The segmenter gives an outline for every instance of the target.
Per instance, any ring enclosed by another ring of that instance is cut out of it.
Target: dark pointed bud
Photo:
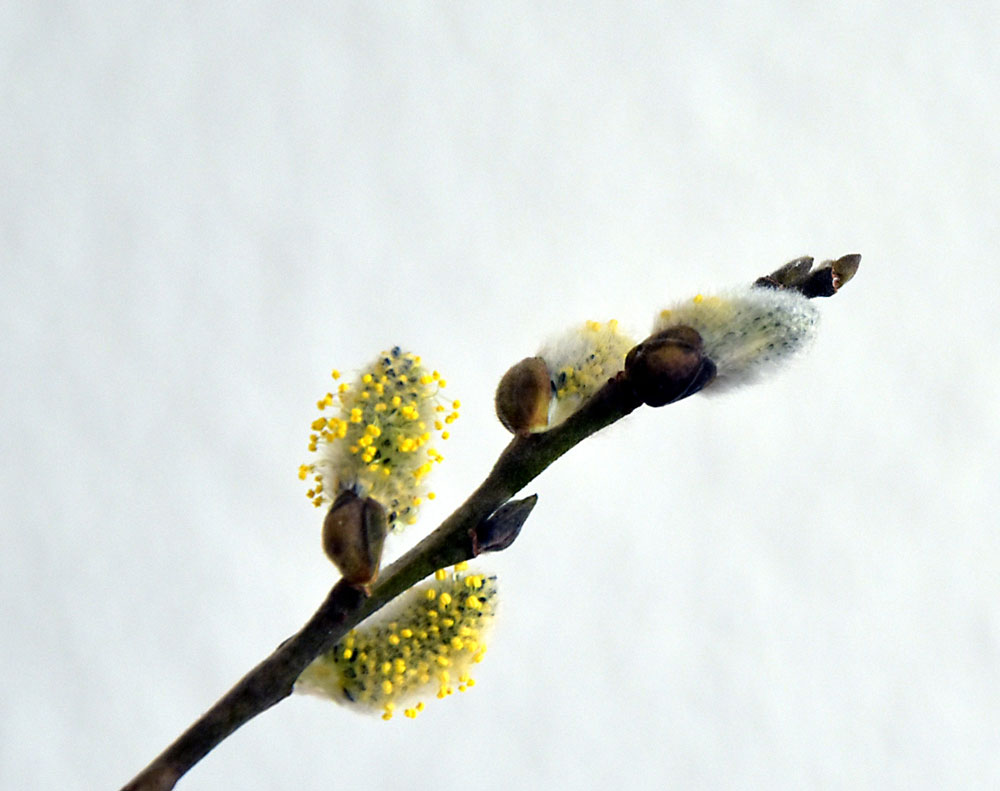
[[[687,326],[675,326],[654,335],[644,341],[631,350],[625,359],[625,371],[629,381],[641,401],[653,407],[662,406],[694,394],[706,386],[715,376],[716,366],[710,359],[704,356],[701,336],[692,328]]]
[[[857,273],[861,259],[861,254],[848,254],[834,261],[825,261],[816,268],[812,269],[813,260],[810,256],[795,259],[769,275],[760,278],[754,283],[755,287],[792,289],[798,291],[808,298],[828,297],[834,294]]]
[[[388,523],[385,509],[375,500],[369,497],[364,499],[350,491],[343,491],[338,495],[324,521],[322,537],[324,551],[341,573],[345,581],[356,586],[368,585],[377,578]]]
[[[861,258],[861,254],[849,254],[842,257],[832,263],[833,281],[834,288],[838,290],[845,284],[854,277],[860,265]]]
[[[542,357],[530,357],[521,361],[509,369],[501,379],[496,391],[495,402],[496,413],[501,423],[511,432],[517,434],[526,434],[543,430],[547,427],[549,407],[552,396],[552,388],[547,367]]]
[[[537,502],[537,494],[523,499],[509,501],[496,510],[493,514],[470,531],[474,556],[487,552],[500,551],[510,546],[517,537],[523,525]]]
[[[758,279],[753,285],[760,287],[785,288],[796,289],[808,276],[814,261],[813,257],[805,256],[792,260],[767,276]]]

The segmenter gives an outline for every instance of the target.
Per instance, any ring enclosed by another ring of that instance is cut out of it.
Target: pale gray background
[[[408,345],[445,373],[465,405],[434,483],[440,496],[391,553],[422,536],[483,477],[507,437],[492,415],[492,388],[507,366],[571,323],[615,316],[642,334],[660,306],[700,289],[746,281],[797,255],[865,254],[862,271],[843,294],[823,304],[822,336],[807,358],[773,381],[720,399],[697,398],[660,411],[646,410],[574,451],[529,488],[542,498],[520,541],[487,564],[502,577],[502,615],[473,692],[388,724],[315,699],[293,698],[246,726],[182,780],[181,789],[479,788],[986,788],[1000,785],[1000,562],[995,489],[1000,412],[996,371],[1000,68],[996,3],[460,4],[13,2],[0,6],[0,362],[3,410],[0,781],[2,788],[114,788],[126,781],[241,675],[309,616],[335,578],[318,545],[319,519],[295,475],[330,367],[353,368],[393,342]]]

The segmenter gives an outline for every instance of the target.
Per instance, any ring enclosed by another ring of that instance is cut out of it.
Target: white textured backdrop
[[[503,584],[502,616],[474,691],[387,724],[316,699],[292,698],[241,729],[183,779],[181,789],[482,788],[992,788],[1000,784],[1000,546],[996,511],[1000,393],[993,359],[1000,334],[995,278],[1000,220],[1000,15],[995,4],[857,3],[708,4],[5,3],[0,9],[0,389],[3,404],[0,773],[2,788],[118,788],[314,610],[335,577],[319,548],[319,520],[295,475],[330,367],[358,367],[382,347],[402,342],[445,373],[465,408],[434,480],[439,499],[391,551],[416,541],[483,477],[506,439],[490,403],[497,377],[548,335],[582,319],[617,317],[642,335],[660,305],[704,287],[747,281],[798,255],[865,255],[857,280],[823,307],[822,336],[810,355],[774,381],[724,397],[644,411],[576,449],[529,487],[542,499],[515,547],[487,560]]]

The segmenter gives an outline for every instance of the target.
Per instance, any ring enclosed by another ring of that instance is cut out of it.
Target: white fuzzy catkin
[[[623,369],[625,356],[635,344],[634,340],[619,329],[617,321],[613,319],[604,323],[589,321],[549,342],[539,352],[539,356],[545,361],[552,384],[553,394],[549,417],[549,427],[557,425],[578,409],[582,403],[619,372]]]
[[[726,291],[714,296],[699,295],[661,311],[654,325],[654,334],[678,325],[688,325],[700,334],[704,343],[704,352],[717,366],[717,377],[703,392],[717,394],[741,385],[755,382],[808,346],[814,337],[818,320],[818,312],[811,301],[796,291],[756,287],[746,287]]]

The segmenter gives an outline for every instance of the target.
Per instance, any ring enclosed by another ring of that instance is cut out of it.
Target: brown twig
[[[639,403],[624,378],[619,378],[609,382],[574,415],[549,432],[514,438],[502,453],[490,474],[470,497],[431,534],[383,572],[366,597],[361,589],[340,581],[333,588],[325,601],[301,630],[278,647],[275,652],[247,674],[236,685],[127,785],[122,791],[167,791],[195,764],[236,729],[291,694],[296,679],[312,660],[335,645],[349,630],[403,592],[438,569],[472,558],[480,551],[481,528],[496,527],[496,521],[488,518],[556,459],[586,437],[633,411]],[[514,531],[514,535],[527,514],[521,512]],[[497,548],[508,545],[514,539],[508,535]],[[487,528],[493,543],[499,539]]]
[[[508,504],[509,499],[577,443],[635,410],[642,403],[659,406],[693,394],[708,382],[716,369],[709,359],[700,357],[700,338],[690,328],[650,337],[632,351],[624,371],[611,380],[564,422],[545,432],[515,436],[501,454],[489,475],[468,499],[430,535],[384,571],[370,589],[340,580],[305,626],[244,677],[212,707],[124,787],[122,791],[168,791],[195,764],[236,729],[291,694],[296,679],[316,657],[333,647],[348,631],[384,605],[438,569],[466,560],[484,551],[504,549],[511,544],[534,504],[534,498]],[[754,284],[763,287],[795,289],[810,297],[831,295],[856,273],[860,256],[846,256],[812,270],[812,259],[797,259]]]

